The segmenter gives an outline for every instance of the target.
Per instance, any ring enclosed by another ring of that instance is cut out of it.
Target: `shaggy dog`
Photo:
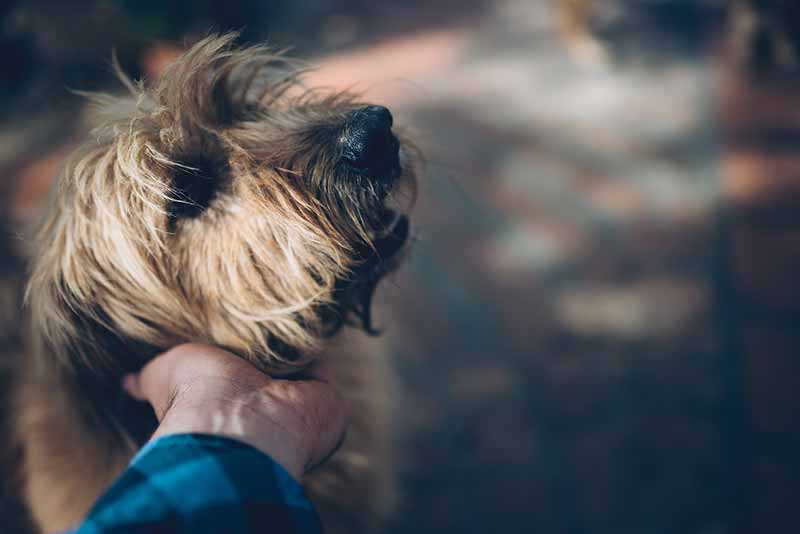
[[[351,406],[351,427],[344,445],[329,463],[308,475],[304,484],[329,531],[356,532],[370,528],[380,513],[386,482],[385,433],[381,398],[386,387],[383,369],[373,357],[331,355],[323,342],[349,323],[371,332],[370,301],[377,282],[396,265],[410,229],[399,200],[414,196],[410,148],[392,131],[392,116],[385,107],[364,105],[350,94],[303,89],[294,63],[261,47],[238,49],[229,35],[207,37],[179,58],[153,87],[126,81],[131,97],[92,96],[103,119],[83,148],[71,158],[52,193],[50,205],[38,235],[27,292],[31,349],[18,382],[17,430],[24,452],[24,494],[36,524],[45,532],[74,526],[152,432],[157,424],[149,408],[128,398],[119,388],[122,375],[140,369],[152,356],[181,342],[194,341],[225,347],[273,376],[295,375],[320,356],[334,359],[342,389]]]

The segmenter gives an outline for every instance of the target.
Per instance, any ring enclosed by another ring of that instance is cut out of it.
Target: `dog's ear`
[[[167,68],[153,89],[152,96],[156,104],[155,110],[159,120],[165,128],[161,134],[162,140],[179,145],[186,141],[196,145],[195,135],[214,134],[231,122],[236,112],[236,100],[231,93],[230,80],[233,73],[242,62],[233,46],[238,34],[230,33],[222,36],[210,35],[195,45]]]
[[[157,137],[151,145],[154,158],[170,166],[171,201],[168,209],[171,224],[178,218],[194,217],[203,212],[226,182],[227,170],[227,130],[245,118],[250,108],[246,96],[249,86],[260,74],[265,63],[273,58],[256,49],[239,49],[235,47],[236,33],[221,35],[210,35],[196,44],[169,66],[149,93],[153,105],[149,112]]]
[[[135,83],[119,71],[118,76],[131,93],[131,98],[116,98],[105,95],[93,95],[99,118],[103,119],[97,137],[110,144],[115,144],[121,172],[128,175],[137,186],[137,193],[162,211],[166,199],[170,225],[180,218],[195,217],[204,211],[226,181],[228,160],[238,143],[231,143],[231,132],[263,111],[266,98],[276,98],[294,85],[298,71],[295,63],[264,47],[239,48],[234,45],[238,34],[228,33],[223,35],[210,35],[194,45],[171,64],[154,84]],[[152,195],[159,195],[161,199],[153,200]]]
[[[152,97],[155,104],[153,117],[158,126],[160,160],[169,162],[171,169],[169,215],[171,225],[178,219],[195,217],[206,209],[223,183],[226,155],[220,140],[221,131],[233,121],[237,104],[230,93],[230,77],[238,64],[233,46],[237,34],[231,33],[223,36],[210,36],[198,43],[168,67],[152,92]]]

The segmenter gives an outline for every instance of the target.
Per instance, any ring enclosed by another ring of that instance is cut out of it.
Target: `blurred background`
[[[363,91],[369,100],[389,106],[428,156],[415,213],[416,242],[408,264],[381,289],[377,317],[386,334],[358,344],[388,357],[396,373],[394,428],[400,498],[385,533],[727,533],[799,530],[800,436],[795,417],[800,395],[800,211],[800,4],[792,0],[308,0],[171,0],[7,0],[0,8],[0,298],[0,343],[13,348],[20,333],[8,327],[18,310],[13,291],[23,270],[30,229],[62,159],[84,134],[84,102],[68,90],[120,89],[109,68],[112,48],[130,75],[154,79],[182,48],[212,30],[241,29],[241,42],[268,41],[318,65],[308,83]]]

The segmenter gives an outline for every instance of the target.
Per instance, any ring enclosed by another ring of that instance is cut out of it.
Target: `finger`
[[[136,384],[133,385],[138,398],[150,402],[157,414],[164,413],[175,399],[175,395],[180,386],[201,376],[221,376],[232,361],[244,366],[242,361],[232,354],[213,346],[187,343],[174,347],[167,351],[157,355],[141,369],[138,374]]]
[[[147,400],[142,391],[139,381],[139,376],[135,372],[124,376],[122,380],[122,387],[130,396],[138,400],[143,401]]]
[[[156,356],[141,369],[139,373],[130,378],[124,378],[123,387],[136,399],[149,402],[157,414],[162,413],[175,387],[175,373],[179,358],[174,358],[170,350]]]

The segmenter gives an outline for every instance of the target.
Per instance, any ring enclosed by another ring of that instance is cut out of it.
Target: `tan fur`
[[[40,230],[27,293],[32,349],[18,387],[19,435],[25,447],[26,498],[42,531],[60,530],[76,524],[155,426],[152,417],[118,390],[120,376],[137,369],[158,352],[184,341],[206,342],[227,348],[274,376],[297,372],[322,355],[335,360],[354,421],[345,444],[330,463],[308,477],[307,486],[331,531],[354,532],[368,528],[380,514],[386,482],[384,403],[385,367],[372,356],[333,355],[323,341],[345,321],[368,320],[369,296],[377,278],[395,264],[387,257],[374,269],[367,269],[380,242],[392,228],[371,215],[377,204],[369,182],[342,187],[356,179],[336,165],[341,152],[330,132],[343,126],[346,115],[361,106],[354,96],[307,90],[299,83],[296,65],[262,47],[236,49],[231,35],[204,39],[178,60],[152,88],[126,80],[131,97],[93,96],[102,122],[67,165],[51,195],[50,205]],[[206,207],[191,216],[177,217],[171,210],[193,203],[176,185],[176,175],[190,181],[213,180],[215,191]],[[410,165],[404,160],[401,183],[414,184]],[[367,271],[375,280],[360,281]]]

